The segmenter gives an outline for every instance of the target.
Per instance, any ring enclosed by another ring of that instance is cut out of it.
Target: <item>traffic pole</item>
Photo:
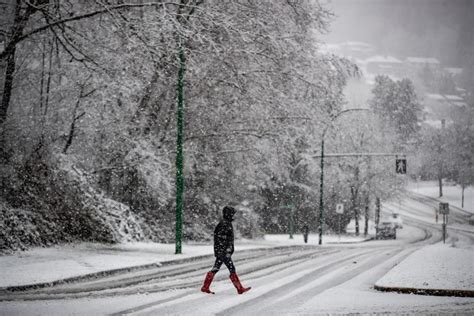
[[[323,194],[324,166],[324,136],[321,142],[321,159],[320,166],[321,170],[320,179],[320,205],[319,224],[319,245],[322,245],[323,225],[324,208],[323,201]]]
[[[179,53],[178,87],[177,123],[177,142],[176,165],[176,212],[175,245],[175,254],[182,254],[182,223],[183,201],[184,186],[183,163],[183,149],[184,127],[184,83],[185,61],[184,49],[182,42],[180,42]]]

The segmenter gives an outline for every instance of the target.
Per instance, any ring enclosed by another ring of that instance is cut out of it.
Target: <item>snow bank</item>
[[[403,288],[430,289],[463,290],[474,291],[474,275],[472,272],[474,268],[474,249],[471,245],[464,248],[456,248],[448,244],[438,243],[438,244],[427,246],[415,252],[406,259],[396,266],[383,277],[376,282],[376,286],[384,287]]]

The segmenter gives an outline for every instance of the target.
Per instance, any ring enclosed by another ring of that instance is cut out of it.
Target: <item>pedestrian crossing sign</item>
[[[396,173],[401,174],[406,174],[406,167],[407,169],[406,159],[396,159]]]

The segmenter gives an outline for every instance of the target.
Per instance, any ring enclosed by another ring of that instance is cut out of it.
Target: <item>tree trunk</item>
[[[359,210],[357,204],[357,196],[358,194],[357,189],[354,185],[352,186],[351,187],[351,191],[352,207],[354,215],[355,225],[355,232],[356,236],[358,236],[360,231],[359,226]]]
[[[16,45],[10,45],[6,44],[6,60],[7,64],[6,69],[2,99],[0,106],[0,126],[2,126],[7,117],[8,109],[10,102],[13,86],[14,74],[16,66],[15,59],[16,49]],[[15,8],[15,14],[13,24],[11,28],[11,35],[8,42],[16,42],[21,36],[28,20],[30,15],[35,11],[30,5],[26,8],[24,13],[22,15],[21,1],[17,1]]]
[[[376,229],[378,228],[380,220],[380,211],[381,205],[380,198],[377,197],[375,203],[375,221]]]
[[[443,186],[442,182],[442,178],[441,174],[438,175],[439,191],[439,197],[442,197],[443,195],[443,191],[442,186]]]
[[[359,225],[359,211],[357,207],[355,207],[355,235],[358,236],[359,236],[360,232]]]
[[[359,213],[358,196],[359,186],[358,188],[359,182],[359,170],[358,165],[355,170],[355,177],[354,183],[351,187],[352,199],[352,206],[354,211],[355,227],[355,232],[356,236],[359,236],[360,229],[359,224]]]
[[[365,224],[364,229],[364,236],[366,236],[368,235],[368,231],[369,213],[369,198],[367,195],[365,203],[364,224]]]
[[[13,85],[13,76],[15,69],[15,53],[16,49],[14,47],[7,59],[7,64],[5,76],[3,92],[2,101],[0,107],[0,126],[4,124],[2,123],[6,120],[8,109],[10,102]]]

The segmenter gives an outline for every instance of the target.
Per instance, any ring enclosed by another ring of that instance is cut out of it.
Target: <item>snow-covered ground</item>
[[[439,189],[437,181],[416,181],[409,183],[407,188],[408,190],[427,196],[438,199],[443,202],[447,202],[451,205],[461,208],[462,195],[462,191],[460,186],[454,185],[447,183],[443,183],[443,197],[439,198]],[[463,209],[474,214],[474,187],[470,186],[470,187],[465,188],[464,196],[464,207]]]
[[[206,295],[199,291],[204,276],[213,262],[211,244],[183,244],[183,255],[174,255],[174,244],[130,244],[107,246],[86,244],[34,250],[13,255],[0,257],[1,283],[26,284],[34,276],[57,278],[59,274],[68,277],[70,272],[89,273],[106,269],[168,261],[187,257],[210,256],[181,264],[175,263],[155,269],[122,274],[23,293],[3,293],[5,300],[0,301],[0,314],[36,315],[93,314],[184,315],[301,315],[340,314],[455,314],[474,315],[474,297],[445,297],[412,295],[375,291],[374,285],[404,287],[473,290],[474,228],[464,222],[466,213],[455,210],[451,214],[446,245],[441,242],[440,223],[436,223],[433,211],[438,202],[412,195],[397,201],[383,203],[383,216],[398,211],[404,220],[404,227],[397,232],[397,240],[371,240],[363,243],[363,237],[345,236],[323,236],[324,247],[318,246],[318,234],[311,234],[306,248],[301,234],[295,234],[293,240],[287,235],[268,235],[262,240],[240,240],[236,242],[236,265],[243,284],[253,289],[243,295],[236,295],[225,268],[217,275],[212,285],[215,295]],[[283,245],[298,246],[289,248],[275,248]],[[14,281],[20,275],[23,283]]]
[[[213,246],[209,243],[184,243],[183,248],[183,253],[179,255],[174,254],[175,244],[149,243],[127,243],[116,245],[109,245],[85,243],[80,244],[57,246],[49,248],[38,248],[9,255],[0,256],[0,287],[26,285],[49,282],[98,272],[159,263],[180,259],[213,254]],[[236,241],[236,251],[279,246],[305,245],[301,234],[295,234],[291,240],[288,235],[267,235],[261,240],[242,240]],[[339,243],[352,243],[365,241],[365,237],[323,235],[324,244]],[[318,234],[309,234],[308,245],[316,245],[318,241]]]
[[[427,289],[466,290],[474,291],[474,247],[473,242],[474,228],[466,222],[462,222],[463,218],[457,219],[458,214],[454,211],[450,216],[454,219],[449,224],[447,228],[448,238],[445,245],[441,242],[421,248],[400,263],[376,283],[377,286],[395,288]],[[406,199],[402,200],[384,204],[384,209],[388,212],[397,212],[407,219],[433,224],[441,228],[441,220],[436,221],[435,213],[433,208],[416,199]],[[438,190],[437,183],[433,181],[410,183],[407,190],[456,205],[460,197],[460,187],[444,185],[445,197],[441,199],[437,198]],[[471,188],[465,192],[466,197],[464,211],[473,206],[469,202],[474,194]]]
[[[470,298],[427,296],[400,294],[393,292],[379,292],[373,290],[373,286],[376,281],[386,270],[391,268],[396,262],[396,257],[395,260],[389,260],[362,273],[349,281],[338,286],[333,287],[323,292],[312,300],[309,300],[292,311],[287,313],[281,313],[287,315],[400,315],[470,315],[466,310],[467,305],[472,307],[474,299]]]
[[[426,289],[468,290],[474,291],[474,249],[472,244],[461,244],[448,240],[447,244],[439,243],[424,247],[412,254],[406,259],[396,266],[375,284],[378,286],[397,288]]]

